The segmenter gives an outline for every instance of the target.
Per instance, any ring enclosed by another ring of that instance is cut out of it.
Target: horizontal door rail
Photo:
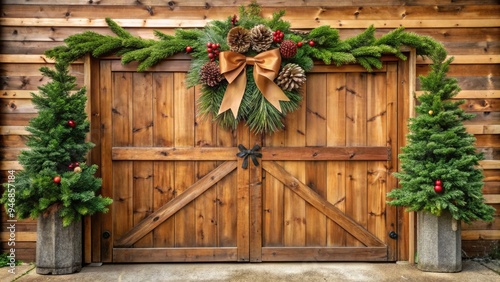
[[[261,152],[263,161],[347,161],[386,161],[391,159],[391,147],[263,147]],[[131,147],[114,147],[112,150],[112,159],[116,161],[199,161],[207,160],[213,161],[238,160],[236,155],[239,151],[237,147]]]
[[[113,248],[113,262],[141,263],[160,262],[216,262],[237,261],[237,247],[203,247],[181,248],[160,248],[156,247],[154,248]]]
[[[296,147],[298,148],[290,147],[265,147],[261,149],[263,155],[262,160],[267,161],[271,160],[276,161],[286,160],[305,161],[325,160],[342,161],[385,161],[391,159],[391,147]]]

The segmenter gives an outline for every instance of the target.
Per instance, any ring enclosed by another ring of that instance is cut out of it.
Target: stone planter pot
[[[462,270],[461,241],[461,226],[459,221],[454,220],[449,212],[445,211],[439,217],[426,212],[418,212],[417,240],[418,268],[423,271],[434,272],[458,272]]]
[[[62,218],[55,212],[46,217],[42,216],[38,217],[37,227],[36,260],[36,273],[41,274],[54,274],[54,275],[75,273],[80,271],[82,267],[82,225],[81,221],[72,223],[69,227],[63,227]]]

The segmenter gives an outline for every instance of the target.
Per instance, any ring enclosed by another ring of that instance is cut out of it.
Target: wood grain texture
[[[217,168],[206,175],[194,184],[189,187],[181,194],[158,209],[143,220],[134,226],[134,228],[129,230],[118,239],[115,242],[115,246],[120,247],[126,247],[132,245],[157,226],[183,208],[213,185],[219,180],[236,168],[236,163],[229,161],[224,163]]]
[[[301,198],[303,199],[315,207],[331,219],[335,221],[345,229],[349,231],[354,237],[368,246],[383,246],[383,243],[378,239],[372,235],[354,221],[348,217],[347,217],[330,203],[321,197],[310,188],[299,180],[293,176],[282,167],[273,162],[265,162],[263,165],[264,169],[276,177]]]
[[[227,247],[225,248],[208,248],[197,249],[187,248],[136,248],[132,249],[124,248],[114,248],[113,251],[114,256],[112,260],[116,262],[137,263],[169,262],[219,262],[236,261],[237,253],[236,248]]]
[[[302,257],[308,261],[386,261],[386,247],[366,247],[350,248],[332,247],[326,248],[304,247],[285,248],[267,247],[263,249],[263,257],[268,261],[295,261],[298,256]]]

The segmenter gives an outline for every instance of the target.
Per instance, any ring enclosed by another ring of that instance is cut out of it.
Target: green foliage
[[[81,215],[89,215],[94,213],[107,211],[106,207],[111,203],[111,199],[95,195],[101,184],[101,180],[94,177],[97,167],[85,165],[85,157],[94,144],[85,141],[89,128],[89,124],[85,110],[86,98],[86,89],[82,88],[74,94],[70,93],[76,86],[76,78],[68,74],[67,64],[58,62],[55,71],[44,66],[40,70],[44,75],[52,80],[39,88],[39,94],[32,94],[32,101],[38,110],[38,116],[30,120],[27,130],[33,134],[29,136],[26,144],[31,149],[22,151],[18,159],[24,169],[16,174],[14,204],[8,200],[12,199],[7,189],[0,201],[7,208],[14,207],[17,217],[21,219],[29,217],[36,218],[47,211],[56,210],[63,219],[64,225],[80,219]],[[80,162],[81,173],[68,169],[69,164]],[[52,180],[59,175],[62,179],[59,185]],[[76,124],[73,128],[67,124],[71,119]]]
[[[432,70],[427,77],[420,77],[422,89],[425,93],[418,98],[420,103],[416,108],[418,115],[410,120],[408,142],[399,157],[402,165],[402,170],[394,175],[400,179],[401,188],[392,190],[387,196],[392,199],[388,204],[408,207],[408,211],[425,211],[438,216],[445,210],[449,210],[454,218],[469,223],[476,220],[493,221],[494,208],[484,203],[484,198],[482,194],[483,178],[482,171],[477,167],[479,162],[483,157],[481,153],[476,152],[474,145],[475,139],[473,135],[466,132],[463,122],[474,117],[465,113],[459,106],[463,101],[448,100],[457,95],[460,90],[456,80],[446,76],[452,58],[443,62],[439,62],[432,65]],[[444,190],[441,194],[434,191],[435,180],[442,180]]]
[[[0,253],[0,268],[3,267],[10,266],[10,258],[8,258],[9,253]],[[21,265],[23,262],[19,260],[15,260],[15,265]]]

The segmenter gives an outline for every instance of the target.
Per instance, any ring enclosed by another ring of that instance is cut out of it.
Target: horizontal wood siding
[[[309,29],[323,25],[330,25],[338,29],[342,39],[357,35],[372,24],[377,28],[376,35],[381,36],[396,27],[403,26],[409,31],[432,37],[443,43],[450,55],[456,57],[448,73],[457,79],[463,90],[457,98],[466,100],[462,107],[477,116],[466,124],[467,130],[476,136],[478,150],[484,153],[485,159],[482,163],[485,179],[484,191],[487,202],[498,209],[500,205],[500,20],[500,3],[496,0],[463,0],[459,1],[439,0],[391,0],[287,1],[285,8],[281,0],[260,1],[263,16],[270,16],[276,9],[286,8],[286,18],[295,29]],[[89,30],[104,34],[112,34],[104,22],[105,17],[113,18],[134,35],[146,38],[154,38],[153,29],[172,35],[176,27],[188,28],[202,27],[211,20],[224,19],[238,12],[238,7],[252,1],[236,1],[215,0],[199,1],[185,0],[175,1],[153,0],[3,0],[1,8],[0,55],[0,149],[1,153],[0,166],[2,182],[6,181],[7,170],[20,168],[16,157],[24,148],[28,133],[24,128],[37,112],[31,101],[31,92],[37,92],[37,87],[48,82],[38,71],[41,66],[52,65],[53,61],[43,56],[44,51],[63,44],[63,40],[73,34]],[[463,226],[463,245],[466,256],[483,255],[497,245],[500,238],[499,211],[493,223],[478,222]],[[36,221],[18,222],[17,235],[18,258],[27,261],[34,260]],[[79,88],[91,80],[91,74],[81,60],[72,65],[71,72],[76,77]],[[416,75],[425,75],[429,70],[429,61],[418,57]],[[116,152],[115,157],[133,153],[121,150]],[[416,81],[416,95],[420,94],[420,84]],[[155,159],[160,158],[152,150],[149,157]],[[1,214],[2,224],[6,224],[5,212]],[[2,243],[5,248],[5,235],[0,233]],[[99,121],[93,123],[93,130],[99,128]],[[227,256],[234,256],[233,250],[227,249]],[[99,260],[99,254],[91,256],[95,262]],[[124,70],[134,70],[132,66],[123,66]],[[99,248],[88,248],[97,253]],[[100,154],[91,154],[94,158]],[[275,193],[284,193],[279,189]],[[97,137],[99,132],[92,132]],[[316,255],[311,249],[311,256]],[[98,77],[92,77],[95,82]]]

